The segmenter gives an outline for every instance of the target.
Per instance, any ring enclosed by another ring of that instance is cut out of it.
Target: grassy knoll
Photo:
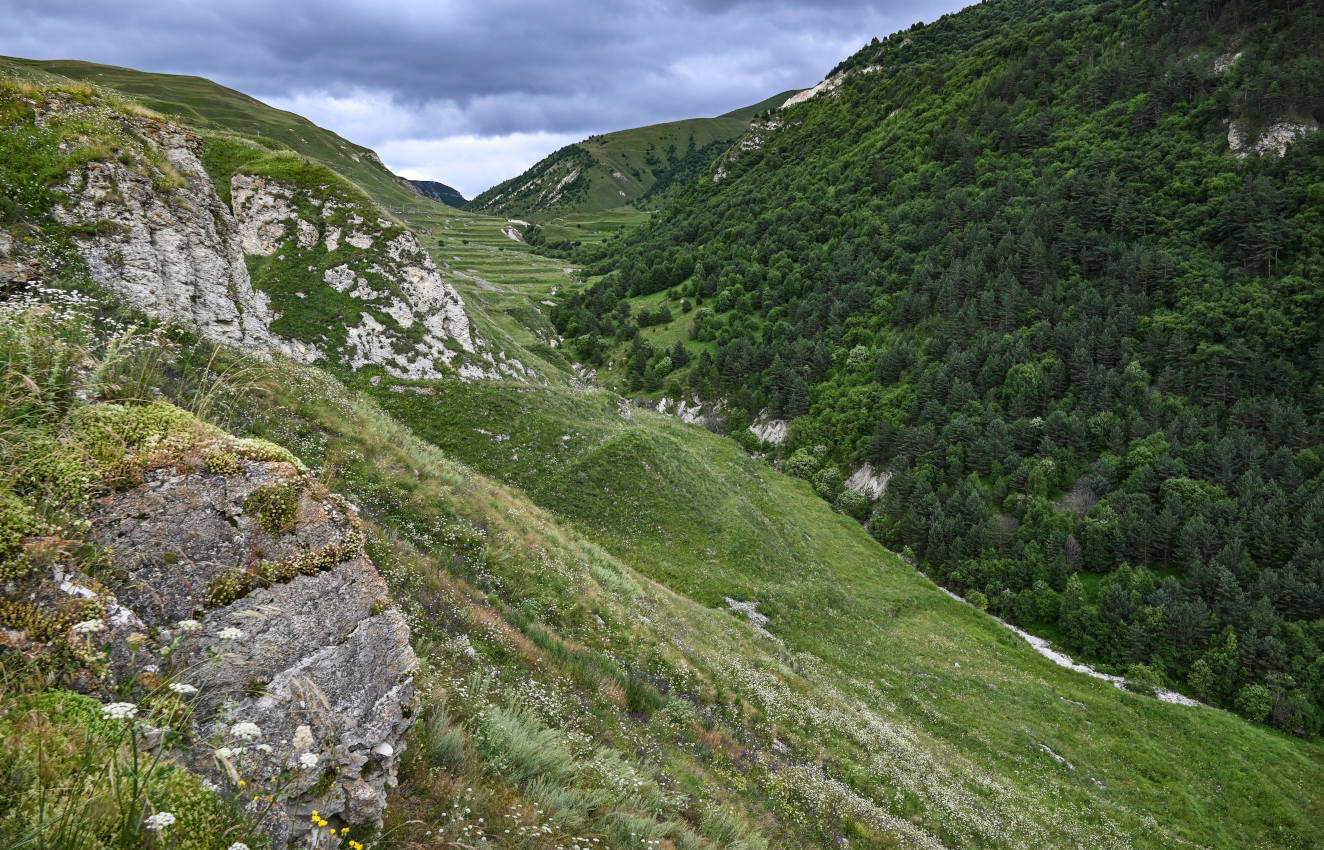
[[[784,92],[761,102],[711,118],[693,118],[618,131],[595,136],[552,153],[529,170],[483,192],[469,203],[472,210],[492,214],[528,216],[591,213],[613,210],[628,205],[654,209],[729,148],[734,141],[745,133],[755,115],[781,104],[792,92]]]

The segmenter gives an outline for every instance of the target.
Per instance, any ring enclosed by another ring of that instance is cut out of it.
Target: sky
[[[594,134],[683,118],[713,116],[763,100],[779,92],[813,86],[836,64],[871,40],[965,6],[962,0],[585,0],[559,3],[522,0],[224,0],[0,0],[0,54],[30,58],[78,59],[159,72],[201,75],[303,116],[379,153],[389,168],[409,178],[445,181],[468,197],[519,173],[555,149]]]

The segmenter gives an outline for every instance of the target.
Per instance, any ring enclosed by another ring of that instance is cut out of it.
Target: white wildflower
[[[241,842],[235,842],[226,849],[228,850],[250,850],[249,846]]]
[[[226,627],[217,634],[220,639],[229,641],[234,640],[240,640],[244,639],[245,635],[243,631],[234,627]]]
[[[306,770],[313,769],[318,763],[319,757],[316,753],[306,752],[300,756],[300,767]]]
[[[122,702],[117,702],[104,705],[102,709],[103,716],[109,719],[120,720],[129,720],[136,716],[138,712],[138,708],[134,703]]]
[[[231,735],[242,740],[247,741],[257,740],[262,734],[260,729],[255,723],[244,721],[233,725],[230,730]]]
[[[234,754],[234,750],[225,746],[215,749],[214,753],[217,757],[224,758],[231,758]]]
[[[176,628],[187,633],[195,632],[201,629],[202,625],[199,621],[192,619],[185,619],[176,623]]]
[[[71,631],[80,634],[92,634],[104,631],[106,627],[104,621],[97,619],[92,619],[79,622],[71,626]]]
[[[194,685],[178,682],[169,684],[169,689],[176,694],[183,695],[189,695],[197,693],[198,689]]]
[[[147,818],[144,823],[144,827],[148,830],[162,830],[173,825],[176,821],[175,817],[172,813],[166,812],[161,812]]]

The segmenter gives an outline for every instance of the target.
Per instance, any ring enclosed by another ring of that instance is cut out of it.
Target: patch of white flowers
[[[144,826],[147,830],[156,831],[163,830],[175,824],[176,818],[171,812],[161,812],[148,817],[144,822]]]
[[[89,635],[104,631],[106,627],[104,621],[97,619],[80,621],[69,628],[73,633]]]
[[[242,721],[231,726],[230,733],[234,737],[244,741],[253,741],[259,739],[262,733],[259,727],[254,723],[246,721]]]
[[[198,689],[193,685],[185,683],[176,682],[169,685],[169,690],[178,695],[189,695],[197,693]]]
[[[122,702],[109,703],[102,707],[102,713],[103,717],[114,720],[132,720],[138,713],[139,709],[134,703]]]
[[[227,627],[218,632],[218,636],[221,640],[232,641],[236,641],[244,639],[245,633],[240,629],[233,627]]]

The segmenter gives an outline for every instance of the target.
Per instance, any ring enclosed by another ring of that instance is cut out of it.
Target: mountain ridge
[[[437,181],[427,180],[412,180],[408,182],[423,195],[431,199],[458,209],[464,208],[468,202],[459,191],[448,185]]]
[[[745,131],[755,116],[785,99],[790,91],[712,118],[685,119],[597,135],[554,151],[525,172],[482,192],[468,203],[468,210],[496,215],[541,215],[595,212],[633,204],[658,205],[684,182],[718,156]]]

